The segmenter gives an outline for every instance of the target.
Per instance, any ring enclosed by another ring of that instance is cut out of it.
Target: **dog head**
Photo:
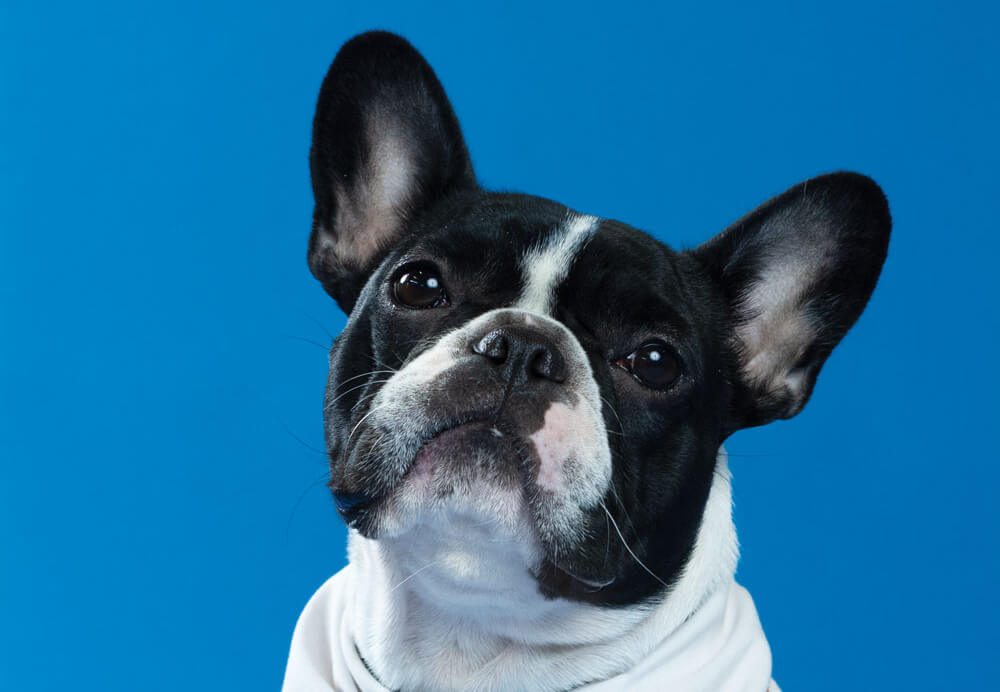
[[[313,273],[350,318],[332,348],[324,415],[333,493],[339,512],[356,532],[398,550],[448,545],[468,556],[483,524],[506,551],[491,569],[528,573],[543,596],[610,605],[638,603],[670,589],[691,559],[719,464],[719,445],[736,430],[796,415],[808,400],[825,359],[859,316],[872,293],[887,251],[891,217],[879,186],[859,174],[837,173],[811,179],[770,200],[700,247],[680,253],[627,224],[580,213],[550,200],[480,188],[455,115],[431,68],[405,40],[374,31],[344,45],[322,84],[314,124],[311,164],[315,211],[307,261]],[[472,558],[448,563],[458,583],[468,571],[488,581]]]

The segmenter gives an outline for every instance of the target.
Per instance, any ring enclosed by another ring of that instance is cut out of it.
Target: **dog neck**
[[[757,659],[765,658],[768,680],[771,660],[749,595],[732,581],[739,552],[732,520],[730,478],[725,452],[720,450],[715,476],[694,549],[684,571],[667,596],[657,602],[625,608],[608,608],[541,596],[532,577],[524,569],[523,542],[491,536],[475,537],[467,534],[477,528],[457,519],[450,528],[441,526],[441,517],[435,517],[434,531],[427,535],[417,531],[397,539],[372,541],[352,532],[349,543],[350,565],[344,572],[344,623],[339,635],[349,634],[354,650],[369,671],[385,688],[412,690],[490,689],[491,681],[503,680],[509,689],[565,689],[617,677],[653,662],[670,667],[662,652],[696,648],[698,640],[720,642],[720,631],[743,631],[747,640],[756,639]],[[455,575],[482,585],[480,589],[454,589]],[[422,555],[424,564],[416,567],[405,556]],[[690,668],[690,655],[685,653],[684,668]],[[712,659],[718,661],[720,652],[712,651]],[[465,549],[453,549],[451,539]],[[748,642],[736,642],[742,652]]]

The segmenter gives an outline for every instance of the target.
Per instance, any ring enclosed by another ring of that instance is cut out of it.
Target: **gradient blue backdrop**
[[[429,57],[455,104],[483,183],[550,196],[586,212],[621,218],[681,247],[697,244],[763,200],[806,177],[841,167],[872,174],[889,194],[895,225],[888,263],[869,309],[826,366],[811,403],[797,419],[735,436],[730,445],[743,556],[738,576],[753,592],[774,652],[775,675],[787,690],[986,690],[997,683],[998,456],[991,437],[997,419],[998,81],[997,12],[986,4],[830,2],[774,8],[690,4],[653,10],[616,3],[596,13],[577,4],[420,8],[417,3],[185,3],[141,7],[136,3],[40,3],[6,0],[0,6],[0,683],[4,690],[274,690],[279,685],[294,620],[312,591],[344,563],[344,534],[325,489],[320,418],[326,347],[345,319],[308,274],[304,253],[311,211],[307,164],[312,109],[320,81],[339,45],[357,31],[378,27],[400,31]]]

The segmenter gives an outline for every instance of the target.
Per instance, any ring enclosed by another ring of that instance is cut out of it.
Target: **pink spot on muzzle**
[[[559,402],[553,402],[546,411],[543,426],[529,437],[539,458],[539,465],[537,483],[542,490],[552,493],[564,491],[567,486],[565,461],[574,455],[582,441],[580,437],[583,427],[576,411],[568,406]]]

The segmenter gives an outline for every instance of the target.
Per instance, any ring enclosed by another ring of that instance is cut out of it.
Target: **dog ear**
[[[737,363],[731,431],[797,415],[809,398],[817,376],[828,355],[861,314],[874,289],[887,253],[891,224],[887,200],[876,183],[863,175],[841,172],[810,179],[772,199],[693,252],[720,287],[729,307],[729,333]]]
[[[423,57],[403,38],[386,32],[369,32],[353,38],[341,48],[322,83],[314,119],[310,162],[315,208],[307,259],[312,272],[346,313],[350,313],[365,281],[394,243],[400,239],[408,220],[452,192],[476,187],[471,162],[455,115],[439,81]]]

